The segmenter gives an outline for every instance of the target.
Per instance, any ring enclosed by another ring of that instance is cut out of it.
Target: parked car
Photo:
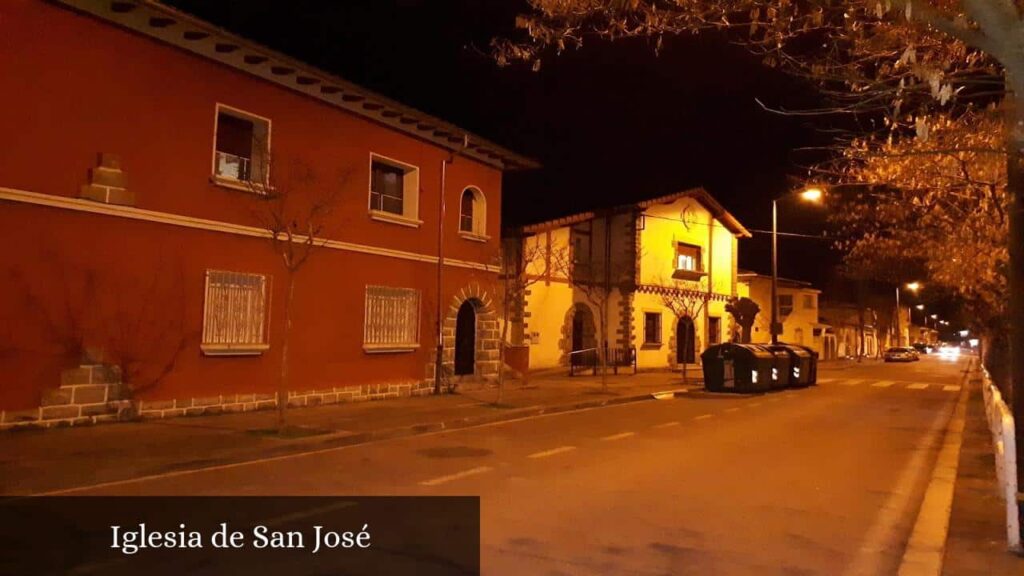
[[[920,360],[920,357],[917,351],[911,347],[893,347],[886,350],[884,357],[884,362],[912,362]]]
[[[921,342],[912,344],[912,347],[921,354],[928,354],[932,353],[936,350],[932,345]]]

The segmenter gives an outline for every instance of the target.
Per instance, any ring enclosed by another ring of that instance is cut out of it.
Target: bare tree
[[[664,287],[660,293],[661,301],[665,307],[671,310],[677,320],[688,318],[693,322],[701,315],[710,298],[708,291],[688,289],[676,286],[677,287]],[[677,334],[677,339],[682,337],[682,348],[684,352],[682,360],[682,374],[684,384],[688,383],[687,369],[688,361],[686,352],[693,343],[689,342],[689,331],[684,329],[683,334]]]
[[[513,238],[502,244],[502,287],[501,296],[502,318],[502,330],[499,353],[498,390],[496,404],[501,404],[504,392],[505,376],[506,347],[508,343],[508,334],[513,312],[522,308],[526,294],[530,287],[540,279],[534,272],[541,267],[550,248],[537,243],[527,243],[521,238]]]
[[[255,219],[266,232],[270,247],[280,259],[285,271],[286,286],[284,331],[277,391],[278,429],[283,430],[286,425],[286,411],[288,402],[289,382],[290,340],[296,281],[298,275],[314,253],[326,243],[325,233],[332,222],[331,217],[347,179],[347,172],[334,182],[321,182],[315,172],[299,159],[285,163],[273,162],[269,153],[263,156],[261,165],[252,170],[247,186],[259,201],[254,213]]]
[[[602,392],[608,390],[607,373],[608,306],[615,288],[607,274],[603,274],[593,263],[576,259],[569,247],[557,247],[553,246],[548,248],[551,253],[545,255],[551,262],[551,273],[566,278],[574,292],[579,293],[588,305],[596,311],[598,316],[597,329],[597,361],[601,376]]]

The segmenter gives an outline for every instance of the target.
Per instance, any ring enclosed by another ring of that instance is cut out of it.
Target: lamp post
[[[896,338],[896,346],[898,347],[902,346],[902,336],[900,328],[900,285],[897,283],[896,290],[896,314],[895,318]],[[915,281],[905,284],[906,288],[915,294],[920,290],[921,284]]]
[[[771,247],[772,259],[771,294],[771,321],[770,332],[772,345],[778,344],[778,335],[782,332],[778,317],[778,256],[777,252],[778,230],[777,224],[778,220],[778,200],[792,194],[798,195],[802,201],[816,203],[821,202],[823,195],[822,188],[810,187],[803,190],[795,191],[772,200],[772,243]]]

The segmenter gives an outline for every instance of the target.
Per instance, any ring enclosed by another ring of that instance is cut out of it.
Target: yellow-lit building
[[[777,283],[778,303],[778,317],[783,329],[779,337],[780,342],[809,346],[818,352],[821,358],[830,358],[836,356],[831,352],[835,345],[835,338],[829,325],[820,323],[818,301],[821,291],[812,287],[810,283],[783,278],[779,278]],[[769,343],[771,339],[770,327],[771,321],[771,276],[745,271],[738,273],[739,283],[749,289],[749,297],[759,305],[761,312],[757,315],[752,331],[751,342],[756,343]]]
[[[571,358],[594,353],[601,346],[606,347],[610,358],[623,362],[635,358],[639,369],[672,368],[684,362],[695,363],[706,346],[728,340],[734,329],[731,317],[724,308],[729,300],[740,295],[737,279],[737,240],[751,235],[744,227],[702,188],[683,192],[612,209],[583,213],[518,229],[515,240],[523,260],[523,277],[530,279],[512,339],[529,345],[531,369],[567,366]]]

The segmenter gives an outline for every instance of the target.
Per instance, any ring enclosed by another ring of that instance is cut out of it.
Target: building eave
[[[59,4],[243,72],[375,122],[504,171],[540,168],[538,161],[520,155],[449,123],[375,93],[332,74],[227,31],[202,20],[153,0],[52,0]]]
[[[696,187],[671,194],[642,201],[634,205],[642,210],[659,204],[671,203],[681,198],[693,198],[700,203],[735,236],[739,238],[749,238],[753,235],[712,196],[702,187]]]

